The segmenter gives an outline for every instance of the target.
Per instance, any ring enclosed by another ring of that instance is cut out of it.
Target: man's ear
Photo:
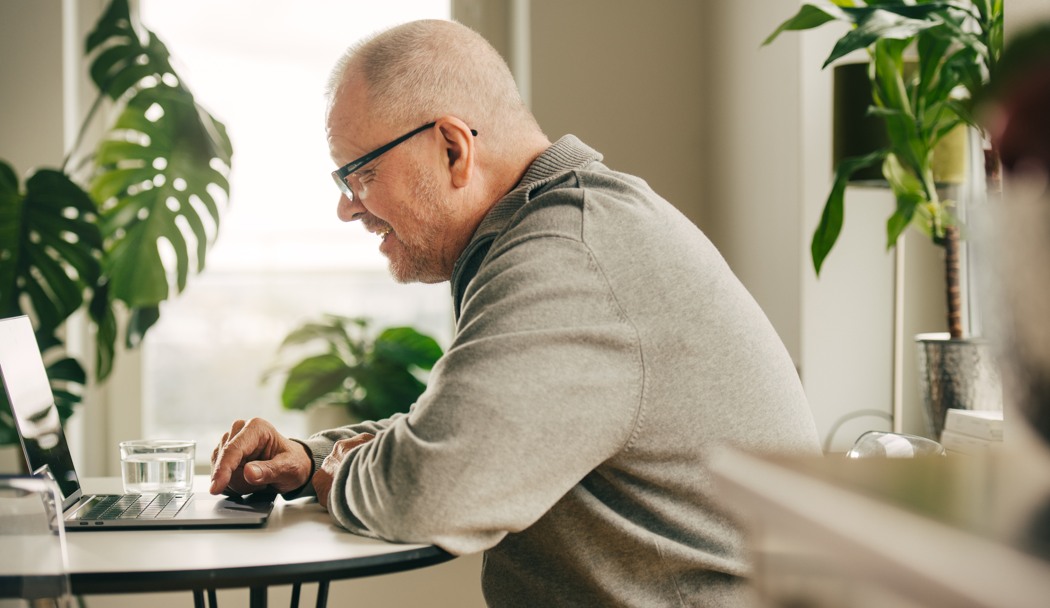
[[[447,164],[451,181],[454,187],[463,188],[467,186],[472,178],[475,160],[474,154],[475,150],[474,133],[466,123],[455,117],[447,116],[436,120],[436,126],[444,142],[444,148],[447,155]]]

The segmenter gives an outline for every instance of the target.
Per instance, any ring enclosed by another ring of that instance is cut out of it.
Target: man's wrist
[[[297,488],[286,493],[282,493],[282,497],[288,500],[312,493],[307,491],[304,495],[304,491],[312,488],[311,484],[313,476],[319,467],[323,457],[316,456],[311,449],[304,441],[293,438],[289,438],[294,442],[302,446],[311,463],[311,470],[304,483]]]

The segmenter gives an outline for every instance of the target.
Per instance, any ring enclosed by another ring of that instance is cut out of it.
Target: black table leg
[[[205,600],[204,590],[200,589],[193,589],[194,603],[194,608],[218,608],[216,589],[207,589],[207,600]]]
[[[266,608],[267,604],[267,587],[250,587],[250,595],[249,604],[250,608]]]
[[[298,608],[301,589],[301,583],[295,582],[292,587],[292,592],[290,604],[290,608]]]
[[[329,586],[329,581],[319,581],[318,586],[316,606],[318,608],[326,608]]]

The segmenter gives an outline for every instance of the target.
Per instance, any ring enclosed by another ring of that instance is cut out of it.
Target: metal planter
[[[923,397],[925,422],[930,439],[939,440],[949,408],[976,410],[1002,410],[1003,404],[1002,380],[993,347],[986,340],[974,339],[951,339],[947,333],[917,334],[918,360],[920,368],[920,386]]]

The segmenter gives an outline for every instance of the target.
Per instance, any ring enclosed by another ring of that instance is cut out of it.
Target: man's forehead
[[[328,108],[326,119],[326,129],[329,143],[333,150],[354,149],[367,145],[370,136],[369,131],[370,126],[374,121],[368,120],[369,110],[367,104],[367,96],[362,94],[363,90],[359,87],[353,86],[353,82],[344,82],[334,94]]]

